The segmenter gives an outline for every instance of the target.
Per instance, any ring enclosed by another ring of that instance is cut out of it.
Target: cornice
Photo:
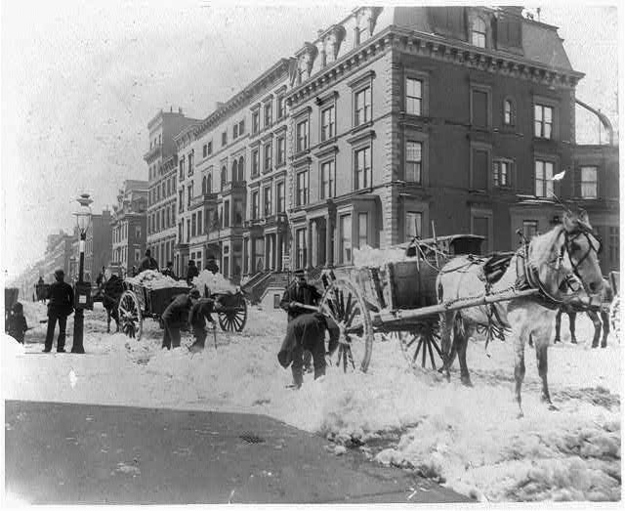
[[[281,59],[280,61],[239,93],[232,98],[224,105],[211,114],[205,119],[198,124],[194,130],[194,135],[199,136],[218,124],[233,112],[247,105],[256,96],[260,93],[266,90],[268,86],[272,84],[282,76],[286,76],[288,72],[290,64],[290,59]]]
[[[311,97],[319,95],[333,85],[356,72],[365,64],[391,48],[421,56],[451,63],[492,73],[497,73],[554,87],[567,88],[574,88],[585,74],[573,70],[551,67],[538,62],[499,50],[493,50],[478,48],[466,43],[431,34],[427,34],[391,25],[372,38],[323,69],[289,92],[286,97],[286,104],[293,109]]]

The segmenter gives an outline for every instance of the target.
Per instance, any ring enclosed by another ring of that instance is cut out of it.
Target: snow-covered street
[[[100,304],[85,316],[85,355],[41,354],[46,325],[38,322],[45,317],[45,304],[24,302],[28,325],[36,327],[27,333],[25,348],[5,338],[2,344],[2,389],[4,399],[89,403],[225,411],[242,411],[269,415],[294,426],[332,438],[338,445],[362,449],[375,462],[410,467],[472,498],[498,502],[575,500],[612,501],[621,499],[621,347],[612,335],[606,349],[590,349],[592,325],[586,317],[579,317],[577,328],[578,345],[570,345],[568,333],[563,336],[564,342],[551,347],[549,354],[549,386],[558,411],[549,411],[540,401],[539,380],[531,347],[526,350],[527,373],[523,389],[525,418],[518,419],[512,390],[513,382],[511,343],[492,342],[486,353],[483,342],[470,342],[468,357],[474,388],[463,388],[455,371],[450,384],[430,372],[415,375],[408,366],[397,343],[376,336],[369,372],[345,375],[335,367],[316,382],[309,373],[300,392],[286,389],[292,374],[280,366],[276,357],[285,330],[286,316],[281,310],[262,310],[251,306],[247,324],[242,334],[217,333],[217,350],[209,336],[205,352],[192,355],[186,348],[192,340],[184,336],[182,349],[161,350],[161,332],[156,321],[145,319],[143,337],[139,342],[119,334],[106,334],[106,319]],[[71,348],[72,316],[68,322],[68,348]],[[568,332],[568,323],[563,319],[563,331]]]

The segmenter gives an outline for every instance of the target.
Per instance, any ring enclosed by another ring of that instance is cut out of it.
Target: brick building
[[[103,266],[108,266],[111,261],[112,251],[112,218],[111,213],[108,209],[104,209],[101,214],[94,214],[91,218],[91,224],[86,235],[84,261],[84,280],[94,282]]]
[[[177,159],[176,146],[173,138],[187,126],[198,121],[184,116],[181,110],[177,112],[165,112],[161,111],[148,123],[149,137],[149,150],[144,154],[144,159],[148,166],[148,199],[147,222],[147,245],[160,267],[164,267],[167,261],[173,261],[174,249],[176,242],[176,210],[177,184],[176,179]],[[191,159],[190,166],[194,163]]]
[[[112,245],[111,256],[111,262],[120,266],[126,273],[130,273],[133,266],[138,267],[145,251],[146,243],[147,200],[148,194],[148,182],[139,180],[126,180],[120,189],[117,198],[117,205],[113,206],[113,214],[111,220],[111,241]]]
[[[575,144],[576,84],[585,75],[572,69],[556,27],[524,18],[520,7],[359,7],[335,24],[319,31],[317,39],[304,43],[295,55],[281,60],[201,121],[181,129],[174,138],[178,157],[177,220],[177,269],[182,271],[191,257],[203,267],[208,257],[216,257],[225,275],[236,280],[281,270],[282,255],[290,255],[292,269],[351,264],[354,247],[385,247],[406,241],[416,234],[425,237],[454,233],[473,233],[485,236],[484,251],[509,250],[517,245],[519,228],[528,235],[550,228],[561,213],[560,202],[582,202],[611,248],[601,256],[605,268],[618,267],[618,148],[611,146],[582,147]],[[565,171],[562,181],[552,178]]]

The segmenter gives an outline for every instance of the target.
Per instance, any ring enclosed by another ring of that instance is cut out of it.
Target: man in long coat
[[[305,273],[302,269],[295,272],[295,279],[285,291],[280,302],[280,307],[287,312],[289,322],[301,314],[310,313],[310,310],[301,307],[296,303],[315,306],[318,304],[321,295],[315,287],[307,283]]]
[[[340,330],[337,324],[330,318],[320,313],[310,313],[300,315],[288,323],[286,335],[278,355],[279,362],[285,369],[291,365],[294,388],[300,388],[303,382],[304,350],[312,353],[314,368],[314,380],[325,375],[326,364],[325,335],[326,329],[329,333],[330,338],[328,347],[328,351],[331,355],[338,346]]]
[[[175,297],[173,301],[166,308],[161,317],[163,322],[164,332],[162,347],[168,349],[180,347],[181,340],[180,329],[189,324],[189,318],[190,312],[197,299],[201,298],[198,288],[192,288],[188,294],[181,294]]]
[[[66,327],[67,317],[74,311],[74,295],[72,287],[64,281],[64,270],[58,269],[54,273],[56,281],[50,287],[48,296],[49,300],[48,305],[48,323],[44,352],[51,352],[57,320],[59,324],[59,335],[57,341],[57,352],[65,352],[64,348],[66,339]]]

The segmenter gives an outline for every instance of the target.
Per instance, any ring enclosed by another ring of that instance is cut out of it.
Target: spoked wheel
[[[245,326],[247,318],[247,304],[245,298],[238,295],[232,298],[232,304],[230,300],[226,300],[227,304],[220,306],[223,308],[217,311],[219,319],[219,323],[223,331],[234,332],[241,332]]]
[[[339,346],[331,356],[332,364],[341,367],[344,372],[362,371],[366,372],[370,362],[373,337],[373,332],[370,315],[365,302],[357,288],[347,280],[339,279],[332,282],[326,290],[321,301],[321,310],[336,322],[340,329]]]
[[[621,331],[620,324],[621,320],[620,315],[620,296],[617,294],[610,305],[609,314],[609,319],[611,330],[619,343],[621,342]]]
[[[410,367],[413,371],[434,370],[440,369],[443,365],[443,359],[440,344],[440,337],[437,320],[425,321],[415,326],[409,331],[392,332],[390,335],[397,338],[403,353]]]
[[[120,329],[124,334],[131,338],[140,339],[142,334],[142,329],[143,321],[140,304],[134,292],[130,291],[124,291],[120,298],[118,309]]]

